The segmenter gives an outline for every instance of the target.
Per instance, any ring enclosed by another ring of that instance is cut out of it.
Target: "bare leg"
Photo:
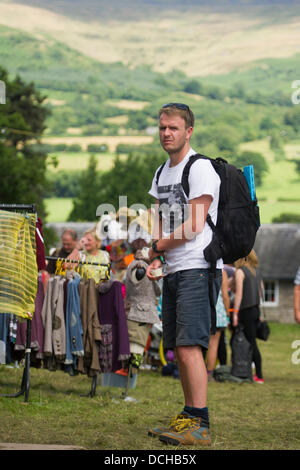
[[[180,377],[184,395],[186,406],[201,408],[206,407],[207,399],[207,374],[206,367],[201,349],[197,346],[180,346],[176,348],[176,354],[178,362]]]
[[[216,361],[217,359],[218,347],[221,334],[220,330],[215,333],[215,334],[210,336],[209,346],[208,349],[206,357],[207,357],[207,370],[210,371],[214,370]]]

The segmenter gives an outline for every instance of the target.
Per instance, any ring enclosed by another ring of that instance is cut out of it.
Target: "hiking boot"
[[[201,418],[197,417],[191,417],[187,418],[176,426],[176,430],[165,432],[159,436],[159,440],[167,444],[177,445],[175,446],[184,445],[207,446],[211,444],[210,432],[208,427],[201,426]]]
[[[177,415],[170,421],[169,426],[164,426],[160,427],[152,428],[148,431],[148,436],[152,437],[156,437],[161,435],[163,433],[170,431],[176,431],[177,428],[180,429],[180,427],[185,420],[190,416],[187,412],[183,411],[183,412]]]

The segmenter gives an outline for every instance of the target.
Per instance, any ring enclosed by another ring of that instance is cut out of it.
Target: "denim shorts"
[[[211,317],[211,312],[209,292],[209,269],[188,269],[169,274],[163,280],[162,305],[163,339],[163,343],[164,349],[173,349],[177,346],[191,346],[198,345],[207,349],[210,335]],[[217,269],[216,274],[212,280],[212,286],[214,293],[214,302],[216,303],[222,279],[222,269]]]

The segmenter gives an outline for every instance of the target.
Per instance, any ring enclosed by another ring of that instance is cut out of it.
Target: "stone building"
[[[300,265],[300,224],[266,224],[261,226],[258,232],[254,248],[258,256],[260,269],[264,280],[265,292],[262,308],[265,313],[268,320],[286,323],[294,323],[293,297],[294,281],[297,270]]]

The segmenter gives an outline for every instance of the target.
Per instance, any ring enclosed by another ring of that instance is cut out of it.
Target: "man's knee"
[[[182,363],[186,363],[200,356],[202,356],[202,351],[200,346],[196,345],[191,345],[193,346],[177,346],[176,349],[176,354],[177,360],[181,362]]]

